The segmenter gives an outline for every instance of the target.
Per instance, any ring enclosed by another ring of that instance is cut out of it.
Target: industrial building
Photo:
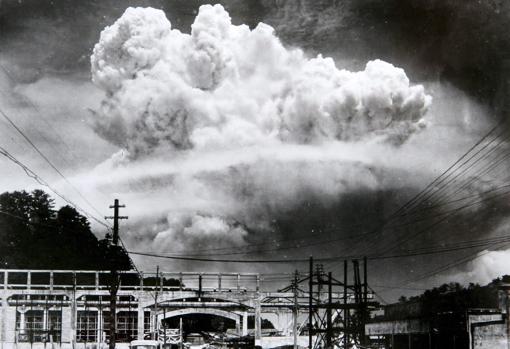
[[[1,310],[0,341],[2,349],[18,348],[106,348],[109,338],[109,309],[110,303],[108,287],[109,272],[91,271],[7,270],[0,270],[0,279],[3,285],[0,289],[2,304]],[[126,347],[131,340],[145,338],[148,334],[156,332],[156,324],[165,323],[161,320],[196,313],[220,317],[229,320],[234,325],[232,330],[240,336],[248,334],[248,316],[255,316],[254,328],[249,330],[257,337],[261,336],[260,321],[261,308],[260,300],[269,294],[260,292],[258,274],[245,274],[175,273],[171,275],[160,272],[159,277],[162,282],[153,286],[144,285],[135,272],[121,273],[121,283],[118,293],[116,311],[116,341],[119,347]],[[179,286],[167,286],[163,280],[179,280]]]
[[[432,314],[428,313],[419,302],[411,301],[388,305],[384,307],[384,315],[373,320],[365,326],[365,332],[371,339],[375,346],[396,349],[508,349],[508,340],[510,332],[510,324],[508,320],[509,308],[509,285],[501,284],[499,293],[498,308],[468,308],[460,310],[436,312]]]

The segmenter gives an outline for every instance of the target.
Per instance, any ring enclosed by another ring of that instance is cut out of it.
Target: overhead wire
[[[67,178],[49,159],[31,140],[13,121],[1,108],[0,113],[17,131],[31,146],[43,159],[61,178],[63,178],[66,183],[68,183],[88,205],[101,216],[101,213],[96,209],[94,205],[92,205],[88,199],[84,197],[80,190],[77,189]]]
[[[508,192],[501,193],[495,196],[488,198],[483,199],[475,202],[469,203],[454,209],[448,212],[444,217],[428,226],[427,227],[409,235],[403,240],[401,240],[391,246],[389,246],[382,252],[383,254],[395,249],[409,241],[424,233],[429,231],[433,228],[437,226],[456,214],[461,211],[471,207],[502,196],[510,194],[510,191],[506,191]]]
[[[272,251],[276,252],[277,251],[298,249],[317,245],[327,243],[349,239],[358,239],[365,235],[370,235],[374,232],[370,232],[366,234],[358,234],[351,236],[343,237],[332,239],[328,239],[321,241],[316,241],[309,244],[305,245],[298,241],[302,245],[296,246],[297,245],[289,246],[281,246],[270,249],[253,250],[245,251],[239,250],[239,248],[252,248],[256,246],[262,246],[282,242],[296,242],[296,237],[292,237],[292,238],[254,244],[246,244],[241,246],[237,246],[235,252],[229,252],[233,248],[225,247],[202,250],[207,252],[218,251],[228,251],[223,253],[214,253],[215,256],[224,255],[234,255],[254,253],[260,253],[258,252],[266,253]],[[201,250],[193,250],[194,254],[186,253],[186,256],[192,257],[193,256],[207,256],[212,254],[206,253],[197,253]],[[472,155],[469,159],[462,164],[463,165],[475,157]],[[483,143],[480,141],[471,148],[475,149],[477,145]],[[491,134],[496,130],[496,126],[488,133]],[[481,139],[488,139],[488,134]],[[408,225],[411,223],[407,222],[402,225]],[[307,238],[307,236],[302,236],[301,239]],[[325,229],[321,229],[317,231],[325,231]],[[483,149],[489,146],[486,144]],[[476,154],[480,154],[480,149]],[[461,161],[457,161],[458,164]],[[329,231],[334,231],[333,229]]]
[[[445,182],[445,180],[451,177],[451,175],[467,164],[485,149],[488,147],[488,144],[492,144],[498,137],[506,132],[506,128],[502,130],[491,139],[491,135],[503,124],[504,120],[500,120],[493,128],[478,141],[466,152],[446,170],[444,171],[430,183],[412,199],[407,202],[401,208],[396,211],[400,213],[399,215],[395,214],[390,215],[390,221],[396,219],[401,219],[403,215],[402,212],[405,212],[410,209],[415,209],[421,205],[421,203],[426,201],[431,192],[434,192],[434,186]],[[375,239],[371,242],[373,243],[365,244],[365,250],[373,249],[376,244]],[[476,150],[477,147],[482,144],[485,139],[489,141],[482,146],[481,149]],[[445,185],[451,183],[450,179],[441,189],[444,189]],[[470,155],[471,151],[475,151],[474,155]],[[383,225],[380,229],[380,234],[384,227]],[[482,154],[483,158],[487,154]],[[386,223],[386,228],[389,226]]]
[[[483,177],[495,170],[509,158],[510,158],[510,153],[503,153],[494,163],[482,171],[473,176],[465,183],[458,188],[452,193],[451,193],[444,198],[444,200],[447,200],[453,196],[457,194],[463,190],[466,189],[478,179]]]
[[[4,148],[0,146],[0,155],[2,155],[9,160],[23,169],[26,175],[34,180],[41,185],[46,187],[50,190],[56,195],[68,204],[84,214],[87,217],[94,220],[99,224],[105,227],[110,228],[110,226],[101,220],[98,219],[87,211],[72,201],[67,198],[29,167],[18,159]]]
[[[499,146],[510,137],[508,135],[504,138],[499,140],[499,142],[494,148],[489,150],[487,153],[483,154],[466,168],[465,168],[450,178],[456,171],[460,169],[478,156],[482,152],[486,149],[500,136],[504,134],[508,130],[504,129],[490,141],[485,144],[474,154],[460,164],[458,168],[450,172],[440,181],[436,184],[442,184],[430,191],[427,196],[423,197],[419,202],[426,202],[439,193],[443,192],[442,189],[446,188],[449,184],[453,183],[458,178],[469,171],[472,167],[481,161],[489,157],[495,149]],[[420,204],[415,204],[416,207]],[[449,178],[448,180],[445,179]]]
[[[216,255],[228,255],[243,254],[244,252],[239,250],[239,248],[250,248],[260,246],[272,245],[284,242],[295,242],[300,239],[318,239],[315,232],[312,234],[307,234],[298,237],[294,236],[289,238],[270,241],[271,242],[264,242],[252,244],[246,244],[235,247],[235,252],[216,253]],[[350,236],[324,240],[324,242],[319,242],[315,241],[307,246],[313,246],[319,244],[350,239],[360,239],[367,235],[372,235],[375,231],[368,231],[370,232]],[[232,247],[221,247],[219,248],[209,248],[201,250],[193,250],[192,252],[196,255],[206,255],[197,253],[199,252],[228,251],[232,251]],[[495,126],[480,140],[473,146],[472,146],[470,150],[474,149],[492,134],[496,131],[497,127],[501,122]],[[270,250],[277,251],[288,250],[302,247],[298,246],[279,246]],[[317,232],[329,232],[342,231],[339,229],[334,228],[330,229],[317,229]],[[460,159],[464,158],[469,154],[468,150]],[[449,167],[451,168],[461,161],[458,160],[455,164]],[[361,226],[360,224],[352,226]],[[393,213],[390,217],[395,215]],[[257,253],[258,251],[252,251]]]
[[[58,227],[57,225],[53,225],[39,222],[34,222],[29,219],[28,219],[25,217],[19,216],[7,211],[0,210],[0,214],[2,214],[16,219],[33,226],[41,226],[45,227],[54,228]]]
[[[426,255],[450,252],[488,245],[490,246],[496,243],[506,242],[510,242],[510,236],[499,236],[491,239],[483,239],[468,241],[462,241],[458,243],[440,246],[423,247],[418,249],[408,251],[404,253],[389,255],[381,255],[377,254],[365,256],[368,260],[377,260],[388,259]],[[206,262],[235,263],[300,263],[309,262],[309,259],[228,259],[204,258],[176,255],[171,255],[137,251],[129,251],[128,249],[127,253],[135,255],[139,255],[157,258],[161,258],[179,260]],[[338,256],[316,258],[315,261],[319,262],[336,260],[357,259],[365,257],[361,255],[342,255]]]
[[[236,255],[263,254],[288,250],[297,250],[331,243],[358,237],[363,234],[357,234],[336,238],[316,241],[316,242],[298,246],[287,246],[277,247],[270,249],[242,250],[236,249],[231,252],[217,253],[196,253],[196,251],[185,251],[184,253],[180,251],[172,255],[176,256],[184,256],[195,257],[199,256],[203,257],[208,256],[229,256]],[[460,207],[439,213],[434,218],[439,218],[443,216],[447,216],[447,218],[458,212],[491,200],[499,198],[502,196],[510,194],[510,184],[505,185],[486,192],[489,193],[496,191],[503,188],[508,188],[509,190],[503,193],[499,193],[499,194],[466,204]],[[426,217],[410,222],[403,223],[399,226],[391,226],[394,227],[402,227],[431,219],[431,217]],[[479,198],[479,195],[475,196]]]
[[[3,109],[0,109],[0,113],[8,122],[36,152],[66,183],[79,195],[82,200],[100,216],[102,216],[98,209],[83,195],[79,189],[74,186],[70,181],[57,167],[37,146],[30,138],[7,114]],[[37,107],[33,103],[29,102],[36,111],[38,111]],[[5,71],[5,69],[0,63],[0,68]],[[52,146],[50,142],[47,143]],[[57,150],[54,151],[58,152]]]
[[[427,272],[420,275],[420,276],[408,279],[402,282],[402,286],[405,286],[416,283],[425,279],[435,276],[448,270],[479,258],[493,251],[489,249],[498,247],[500,248],[505,248],[510,246],[510,243],[506,243],[502,245],[498,243],[494,243],[481,250],[479,250],[474,253],[469,254],[468,256],[464,256],[446,264]],[[387,290],[381,292],[388,292],[392,289],[390,288]]]
[[[489,131],[476,142],[465,152],[451,165],[438,176],[422,189],[419,193],[415,195],[405,203],[390,216],[390,218],[395,216],[407,209],[411,205],[418,200],[432,188],[436,184],[441,182],[446,175],[460,163],[477,147],[481,144],[507,120],[501,118],[496,125],[492,127]]]
[[[58,138],[58,142],[63,145],[66,149],[68,154],[71,154],[75,158],[72,152],[70,147],[60,134],[46,118],[39,108],[31,99],[21,94],[18,96],[22,97],[22,101],[30,106],[38,115],[38,119],[40,119],[50,128],[54,135]],[[16,79],[13,77],[11,72],[0,62],[0,69],[4,71],[5,74],[8,78],[11,83],[16,83]]]
[[[430,252],[421,252],[415,251],[410,253],[406,253],[394,255],[386,255],[391,251],[407,242],[419,235],[424,233],[428,231],[442,223],[449,218],[460,211],[479,204],[484,202],[490,200],[497,198],[503,195],[510,195],[510,191],[488,198],[467,204],[457,208],[449,212],[449,214],[443,217],[439,220],[435,222],[423,229],[405,238],[404,241],[398,241],[396,246],[392,246],[387,248],[383,251],[378,253],[373,257],[369,255],[367,259],[374,260],[394,258],[415,256],[431,254]],[[455,248],[446,249],[433,252],[434,253],[448,252],[460,250],[465,249],[465,247],[453,247]],[[326,266],[329,268],[335,268],[340,261],[332,265]],[[361,258],[367,254],[361,252],[356,258]],[[497,242],[506,242],[507,237],[502,240]],[[478,247],[476,246],[470,246],[469,248]]]
[[[411,216],[422,210],[432,206],[438,205],[444,202],[446,202],[474,182],[478,178],[489,173],[500,165],[504,159],[508,157],[508,154],[503,153],[504,156],[499,160],[497,154],[495,159],[485,167],[478,170],[478,172],[473,173],[468,180],[463,183],[461,182],[459,187],[452,192],[446,195],[441,199],[435,201],[431,200],[433,196],[439,193],[448,193],[449,188],[447,186],[449,183],[454,182],[457,178],[466,173],[472,168],[475,163],[471,164],[468,168],[458,174],[442,187],[433,192],[428,198],[424,199],[420,203],[416,204],[415,208],[401,215],[401,217]],[[478,163],[478,160],[484,160],[488,158],[492,154],[486,154],[479,158],[476,163]],[[427,204],[426,208],[418,208],[423,204]],[[493,152],[497,150],[497,148],[493,148],[490,152]],[[505,140],[501,140],[502,143]]]

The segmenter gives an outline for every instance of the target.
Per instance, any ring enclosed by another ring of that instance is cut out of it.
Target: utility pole
[[[294,274],[293,287],[294,302],[293,313],[293,348],[296,349],[298,348],[297,341],[298,332],[298,328],[297,324],[299,307],[298,300],[298,271],[296,270]]]
[[[109,349],[115,349],[116,339],[116,310],[118,289],[120,284],[118,266],[118,259],[119,255],[118,251],[119,233],[119,220],[129,218],[126,216],[119,216],[119,208],[124,208],[126,205],[119,205],[119,199],[114,199],[114,205],[108,207],[115,209],[114,210],[114,216],[106,216],[105,219],[113,219],[114,222],[113,227],[112,243],[110,247],[110,261],[111,265],[110,282],[110,312],[109,345]]]
[[[179,317],[179,338],[180,336],[179,345],[179,349],[183,349],[183,326],[182,317]]]
[[[332,348],[333,337],[332,310],[332,272],[328,272],[328,304],[326,310],[327,321],[326,332],[326,348],[330,349],[331,348]]]
[[[363,259],[363,297],[362,320],[363,328],[361,334],[362,332],[363,339],[362,344],[366,345],[368,337],[366,335],[365,331],[365,327],[364,325],[368,322],[369,318],[368,301],[368,292],[367,269],[367,258],[366,255]]]
[[[158,264],[156,271],[156,282],[157,280],[156,287],[155,295],[154,316],[154,331],[152,337],[153,341],[158,339],[158,290],[160,286],[159,268]]]

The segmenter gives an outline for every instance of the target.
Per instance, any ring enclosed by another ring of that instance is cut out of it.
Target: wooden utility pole
[[[180,338],[179,343],[179,349],[183,349],[183,326],[182,317],[179,317],[179,334]]]
[[[326,348],[330,349],[331,347],[332,349],[333,338],[333,334],[332,313],[332,274],[330,271],[328,274],[328,305],[326,309],[327,320],[326,339]]]
[[[119,205],[119,199],[114,199],[114,205],[108,207],[115,209],[114,210],[114,216],[108,216],[104,219],[114,219],[112,241],[110,248],[110,260],[111,266],[110,281],[110,285],[109,289],[110,293],[110,312],[109,316],[110,320],[109,331],[109,349],[115,349],[116,339],[116,310],[118,289],[120,284],[118,267],[119,269],[119,255],[118,251],[119,233],[119,220],[129,218],[126,216],[119,216],[119,208],[124,208],[126,205]]]
[[[158,291],[160,287],[159,266],[158,264],[156,271],[156,282],[157,280],[156,287],[155,295],[154,316],[154,330],[152,336],[151,336],[153,340],[157,340],[158,338]]]
[[[298,316],[299,307],[298,300],[298,271],[296,270],[294,274],[293,287],[294,302],[293,313],[293,347],[294,349],[298,349],[297,336],[298,338],[298,324],[297,326]]]
[[[343,337],[344,344],[344,348],[348,348],[350,343],[349,334],[350,328],[350,324],[349,320],[350,310],[347,305],[348,303],[348,264],[347,260],[344,260],[344,292],[343,299],[345,307],[343,313],[343,317],[344,339]]]

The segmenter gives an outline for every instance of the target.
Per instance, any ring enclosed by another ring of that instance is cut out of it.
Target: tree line
[[[99,239],[92,233],[90,223],[86,217],[78,212],[74,207],[66,205],[56,209],[54,200],[46,192],[37,189],[30,192],[24,191],[5,192],[0,195],[0,268],[39,269],[71,269],[106,270],[112,267],[112,259],[120,270],[127,270],[131,268],[130,258],[124,250],[112,246],[109,239]]]

